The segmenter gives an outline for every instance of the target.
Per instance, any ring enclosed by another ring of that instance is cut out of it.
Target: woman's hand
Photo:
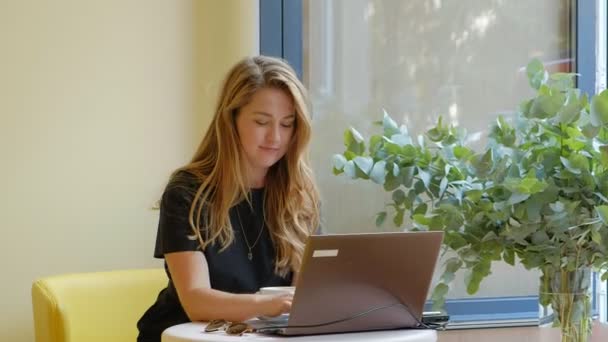
[[[262,316],[274,317],[290,311],[292,303],[293,295],[285,293],[286,294],[270,295],[256,295],[260,306]]]

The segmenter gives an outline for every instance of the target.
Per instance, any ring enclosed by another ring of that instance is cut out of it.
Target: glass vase
[[[592,309],[591,268],[583,267],[572,271],[561,269],[553,269],[547,268],[542,271],[539,299],[540,306],[539,315],[539,325],[559,328],[562,342],[590,342],[592,327]]]

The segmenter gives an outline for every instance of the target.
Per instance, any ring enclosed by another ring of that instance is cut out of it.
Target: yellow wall
[[[258,3],[251,0],[56,0],[52,1],[2,0],[0,7],[0,267],[0,341],[33,341],[30,289],[32,281],[39,277],[61,273],[161,266],[152,256],[158,212],[149,209],[159,196],[169,173],[189,159],[208,123],[220,80],[228,67],[243,56],[258,53]]]

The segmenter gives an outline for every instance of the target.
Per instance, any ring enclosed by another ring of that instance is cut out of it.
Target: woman
[[[190,321],[208,321],[214,319],[241,321],[258,316],[276,316],[289,311],[292,299],[290,295],[263,295],[255,294],[261,287],[291,285],[295,283],[303,252],[305,241],[319,226],[319,196],[307,158],[311,127],[307,105],[307,94],[292,68],[280,59],[259,56],[244,59],[232,68],[225,80],[212,123],[191,162],[174,172],[163,194],[154,257],[165,259],[165,269],[169,279],[168,287],[161,291],[156,301],[145,313],[138,323],[139,334],[138,341],[160,341],[161,332],[170,326]]]

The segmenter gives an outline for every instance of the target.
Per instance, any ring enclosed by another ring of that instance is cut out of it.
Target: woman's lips
[[[270,151],[274,152],[279,151],[279,148],[271,147],[260,146],[260,149],[268,151]]]

